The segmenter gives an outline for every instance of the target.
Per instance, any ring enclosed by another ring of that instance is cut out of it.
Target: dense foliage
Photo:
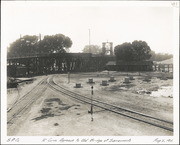
[[[66,52],[65,49],[70,48],[72,44],[72,42],[70,38],[65,36],[62,34],[58,34],[54,35],[49,36],[49,35],[44,36],[44,37],[42,40],[38,39],[38,36],[31,36],[27,35],[22,37],[22,38],[17,39],[16,41],[12,43],[8,49],[9,50],[8,55],[10,57],[15,57],[30,56],[38,54],[42,54],[59,53],[64,53]]]
[[[173,55],[171,54],[166,54],[168,53],[162,54],[164,53],[156,53],[153,51],[151,51],[151,56],[152,54],[151,60],[154,61],[161,61],[173,58]]]
[[[96,45],[86,45],[82,51],[83,53],[87,53],[98,54],[102,53],[102,48],[101,50],[100,46]]]
[[[83,53],[87,53],[98,54],[102,53],[102,48],[101,50],[100,46],[96,45],[86,45],[82,51]]]
[[[8,49],[9,50],[8,55],[9,56],[23,56],[29,54],[31,54],[35,52],[37,48],[38,38],[37,36],[29,36],[27,35],[23,37],[19,39],[18,39],[12,43]]]
[[[136,40],[131,43],[127,43],[127,42],[120,45],[115,46],[115,49],[114,50],[117,60],[128,61],[141,61],[150,59],[151,55],[151,50],[147,43],[144,41],[138,41]]]

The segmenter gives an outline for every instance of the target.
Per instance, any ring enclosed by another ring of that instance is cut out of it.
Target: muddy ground
[[[43,94],[25,114],[21,117],[18,120],[8,131],[8,135],[29,136],[80,136],[152,136],[161,135],[159,136],[173,135],[173,133],[156,127],[121,116],[98,108],[94,108],[93,121],[91,121],[91,115],[87,113],[90,108],[90,106],[74,100],[55,91],[50,88],[48,88]],[[86,73],[70,74],[70,82],[68,82],[68,74],[56,74],[54,79],[56,83],[72,91],[91,97],[91,86],[93,86],[93,98],[94,98],[122,107],[146,114],[166,120],[173,121],[173,97],[172,90],[165,94],[153,95],[154,90],[156,92],[160,90],[164,87],[172,87],[173,83],[172,74],[166,73],[131,73],[113,72],[103,71],[105,72]],[[32,84],[24,84],[21,88],[19,97],[32,88],[45,76],[37,77]],[[8,107],[18,95],[17,91],[12,89],[8,91]],[[133,76],[133,79],[128,83],[124,83],[124,79],[129,76]],[[108,80],[108,85],[106,86],[101,85],[103,80]],[[80,88],[75,88],[75,83],[81,83],[82,87]],[[114,82],[109,82],[110,76],[114,76],[115,80]],[[151,76],[150,81],[144,81],[145,76]],[[93,78],[94,82],[91,84],[87,83],[89,78]],[[162,78],[162,76],[166,76],[169,79]]]

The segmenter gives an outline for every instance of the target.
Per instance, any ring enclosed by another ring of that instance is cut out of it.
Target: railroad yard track
[[[81,95],[77,93],[68,90],[63,87],[59,86],[54,80],[54,77],[50,77],[47,82],[50,87],[55,90],[62,93],[63,94],[75,99],[84,103],[91,104],[92,102],[93,106],[95,106],[104,109],[108,111],[113,112],[117,114],[125,116],[132,119],[146,123],[163,129],[169,131],[173,132],[173,122],[161,119],[151,116],[144,114],[131,110],[119,107],[105,102],[99,101],[101,100],[92,99],[86,96]]]
[[[19,99],[11,106],[12,107],[8,109],[7,114],[7,121],[8,127],[12,125],[16,119],[22,115],[42,94],[46,89],[47,87],[47,78],[42,80],[33,88],[33,89]]]

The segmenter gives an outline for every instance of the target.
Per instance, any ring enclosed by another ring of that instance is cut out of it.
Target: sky
[[[172,54],[174,33],[173,28],[173,8],[170,6],[156,6],[153,2],[153,5],[144,5],[135,3],[107,2],[60,2],[56,1],[52,2],[49,1],[45,2],[40,1],[36,2],[30,1],[13,1],[7,2],[3,1],[1,4],[2,9],[1,14],[2,43],[1,47],[5,49],[13,42],[21,36],[28,35],[54,35],[60,33],[71,38],[73,44],[69,52],[81,52],[85,45],[88,45],[90,40],[90,44],[102,46],[102,42],[113,42],[114,47],[125,42],[132,42],[135,40],[142,40],[147,42],[151,49],[157,53],[167,53]],[[90,39],[89,36],[89,28],[90,30]]]

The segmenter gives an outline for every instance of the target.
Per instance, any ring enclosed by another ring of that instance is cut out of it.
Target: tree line
[[[147,43],[147,42],[140,40],[141,41],[136,40],[131,43],[130,42],[126,42],[122,44],[115,46],[114,51],[117,60],[126,61],[142,61],[146,60],[157,61],[161,61],[172,58],[174,56],[171,54],[156,53],[150,49],[150,47]],[[103,55],[101,47],[97,45],[86,45],[83,50],[82,52],[86,53],[99,54]]]
[[[11,44],[10,45],[8,48],[8,57],[14,57],[29,56],[38,54],[42,54],[59,53],[64,53],[67,51],[65,50],[69,48],[72,46],[72,42],[70,38],[62,34],[57,34],[55,35],[47,35],[41,40],[38,36],[32,35],[34,36],[27,35],[23,36],[23,37],[18,39]]]
[[[166,54],[162,53],[156,53],[153,51],[151,51],[151,55],[152,55],[150,59],[150,60],[157,61],[161,61],[173,58],[173,55],[171,54],[164,53]]]
[[[150,55],[151,50],[147,43],[144,41],[138,41],[136,40],[131,43],[127,42],[120,45],[115,46],[114,51],[114,52],[116,56],[117,60],[128,61],[140,61],[149,60],[151,57],[151,53]]]
[[[57,34],[53,35],[47,35],[42,39],[35,35],[31,36],[30,35],[26,35],[18,39],[9,45],[8,49],[8,57],[16,57],[31,56],[41,54],[62,53],[66,53],[66,50],[72,46],[72,41],[69,37],[62,34]],[[115,54],[117,60],[124,61],[143,61],[145,60],[160,61],[172,58],[174,56],[171,54],[167,54],[157,53],[157,54],[153,51],[151,50],[147,43],[147,42],[140,40],[141,41],[136,40],[132,42],[133,43],[128,42],[115,46],[114,50],[114,54]],[[82,51],[84,53],[100,54],[103,55],[101,46],[96,45],[86,45]]]

